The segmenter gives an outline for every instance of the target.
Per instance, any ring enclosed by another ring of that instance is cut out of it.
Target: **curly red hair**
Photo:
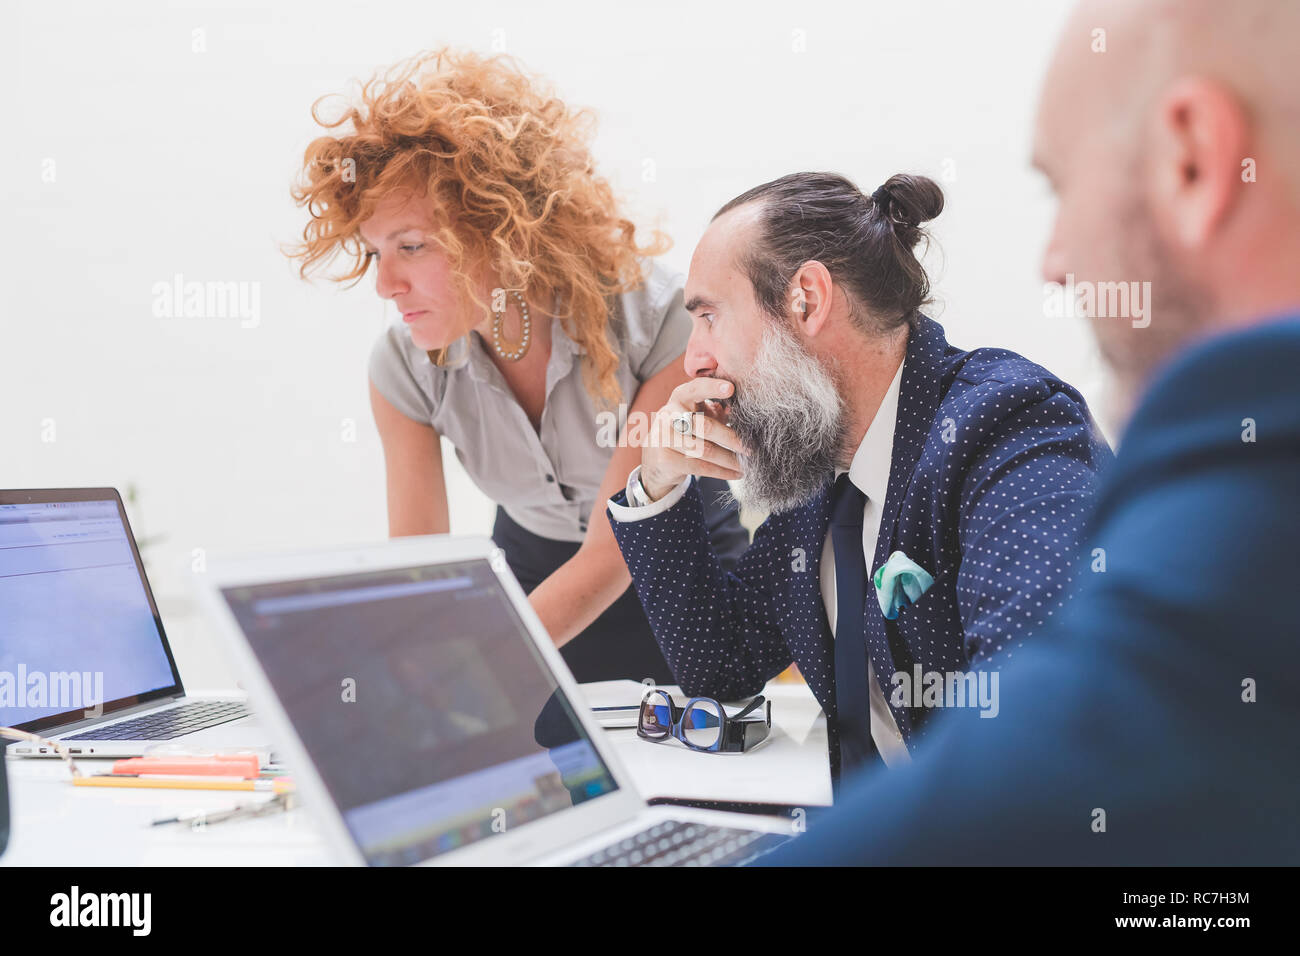
[[[588,391],[610,405],[622,399],[615,375],[619,361],[607,334],[612,296],[637,288],[646,280],[642,258],[662,254],[671,244],[658,229],[648,246],[637,245],[635,225],[619,214],[610,183],[595,174],[589,148],[593,116],[586,110],[570,110],[545,84],[523,72],[511,58],[443,49],[412,57],[374,75],[335,120],[323,119],[317,110],[325,96],[312,105],[312,119],[329,130],[351,123],[351,129],[314,139],[305,151],[303,171],[291,194],[310,213],[301,242],[289,255],[299,260],[302,277],[343,250],[353,267],[334,281],[360,280],[369,267],[358,228],[385,197],[404,189],[432,199],[439,213],[435,238],[447,256],[463,297],[487,310],[470,277],[485,266],[499,275],[504,287],[519,290],[530,304],[550,310],[552,293],[562,295],[561,320],[568,335],[586,350]]]

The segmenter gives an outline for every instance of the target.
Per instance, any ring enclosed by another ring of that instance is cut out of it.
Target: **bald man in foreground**
[[[1085,2],[1071,18],[1049,71],[1037,122],[1035,164],[1051,179],[1060,207],[1044,263],[1046,278],[1064,283],[1151,283],[1148,316],[1089,315],[1102,350],[1135,408],[1095,515],[1091,570],[1057,628],[1003,669],[999,717],[983,721],[976,711],[951,710],[926,752],[909,767],[857,783],[806,835],[764,860],[773,864],[1300,864],[1300,506],[1300,83],[1296,82],[1293,45],[1300,34],[1300,4],[1267,0],[1168,2]],[[1099,29],[1105,30],[1105,52],[1094,52]]]

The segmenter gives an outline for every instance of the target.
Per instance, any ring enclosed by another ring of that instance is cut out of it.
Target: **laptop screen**
[[[364,857],[374,866],[416,863],[616,790],[616,782],[589,739],[487,559],[231,588],[222,592]]]
[[[178,688],[179,681],[117,498],[113,491],[65,492],[66,500],[48,492],[0,492],[0,724],[36,731],[85,718],[100,708],[108,713]]]

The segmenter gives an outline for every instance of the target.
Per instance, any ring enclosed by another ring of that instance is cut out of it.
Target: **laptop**
[[[244,700],[229,696],[187,695],[179,673],[119,493],[111,488],[0,490],[0,726],[12,726],[63,743],[74,756],[116,758],[138,756],[166,744],[199,751],[266,747],[267,737],[250,715]],[[7,753],[25,757],[57,757],[54,747],[22,741],[7,745]]]
[[[647,804],[633,784],[499,550],[489,538],[434,536],[401,538],[375,546],[209,563],[209,573],[195,582],[207,611],[228,644],[254,705],[339,861],[359,865],[716,865],[748,862],[792,837],[790,818]],[[700,760],[747,759],[742,755],[700,754]]]

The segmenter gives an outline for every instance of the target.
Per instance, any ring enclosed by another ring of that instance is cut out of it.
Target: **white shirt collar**
[[[879,506],[883,504],[887,491],[903,369],[905,359],[900,365],[851,462],[848,472],[852,483]],[[843,469],[837,469],[836,477],[843,473]]]

